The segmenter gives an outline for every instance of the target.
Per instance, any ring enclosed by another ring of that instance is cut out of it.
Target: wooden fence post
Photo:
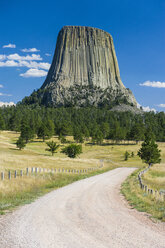
[[[161,191],[160,193],[159,191],[160,201],[163,201],[164,199],[164,195]]]
[[[1,180],[4,180],[4,172],[1,172]]]
[[[9,171],[8,174],[8,178],[10,181],[11,177],[11,171]]]
[[[14,178],[17,178],[17,170],[15,170],[14,174]]]

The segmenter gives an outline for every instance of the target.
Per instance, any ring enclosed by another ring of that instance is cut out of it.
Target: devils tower
[[[102,30],[96,28],[80,26],[64,26],[60,31],[57,38],[57,42],[54,57],[46,79],[41,88],[37,93],[37,97],[39,97],[42,104],[55,107],[62,106],[85,106],[92,105],[97,106],[108,105],[113,106],[118,103],[124,103],[129,105],[136,106],[136,101],[132,93],[129,89],[126,89],[121,80],[117,59],[115,52],[112,36],[108,33]]]

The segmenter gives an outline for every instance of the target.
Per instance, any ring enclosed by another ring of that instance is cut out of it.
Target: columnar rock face
[[[114,47],[113,40],[110,34],[102,30],[96,28],[77,26],[66,26],[61,29],[58,35],[54,58],[46,79],[40,90],[43,101],[49,105],[58,106],[74,105],[79,106],[93,105],[97,106],[106,104],[110,105],[116,101],[123,102],[136,106],[136,101],[132,93],[129,89],[126,89],[121,80],[120,76],[119,69]]]

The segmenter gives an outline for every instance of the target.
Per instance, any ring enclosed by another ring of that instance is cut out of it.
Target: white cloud
[[[12,106],[16,104],[13,102],[0,102],[0,107],[5,106]]]
[[[1,55],[0,53],[0,60],[5,60],[6,59],[6,55]]]
[[[37,55],[38,54],[33,54],[30,56],[31,55],[23,56],[18,55],[20,54],[14,53],[16,54],[11,54],[7,56],[8,61],[9,60],[14,60],[21,61],[22,60],[29,61],[38,60],[36,61],[41,60],[42,60],[42,59],[39,54]]]
[[[37,68],[35,69],[39,68],[38,69],[40,68],[41,69],[49,70],[50,66],[50,64],[49,63],[41,62],[40,63],[33,61],[28,62],[30,61],[20,61],[19,64],[20,67]]]
[[[16,46],[17,45],[13,44],[9,43],[11,44],[5,45],[4,44],[3,48],[16,48]]]
[[[0,61],[0,67],[17,67],[17,70],[19,70],[19,67],[26,67],[30,69],[25,72],[25,73],[20,74],[20,76],[25,77],[42,77],[47,75],[47,70],[49,70],[50,66],[50,64],[46,62],[38,62],[43,59],[39,56],[41,55],[34,54],[25,56],[20,56],[19,54],[15,53],[16,54],[11,54],[7,56],[5,55],[0,55],[0,59],[5,59],[2,61]]]
[[[142,107],[137,101],[137,107],[139,110],[141,106]]]
[[[47,53],[44,54],[47,56],[51,56],[51,54]]]
[[[26,61],[22,60],[24,61],[21,60],[17,62],[13,60],[9,60],[5,61],[0,61],[0,67],[22,67],[33,68],[40,69],[49,70],[50,66],[50,64],[48,63],[43,62],[39,62],[39,63],[35,61]]]
[[[165,104],[160,104],[156,106],[159,106],[157,107],[165,108]]]
[[[148,106],[145,107],[141,105],[138,103],[137,104],[137,108],[141,109],[140,108],[141,106],[144,112],[148,112],[152,111],[156,113],[156,110],[153,108],[151,108]]]
[[[8,60],[4,62],[0,62],[0,67],[14,67],[18,66],[18,63],[16,61],[12,60]]]
[[[27,49],[26,47],[25,49],[21,49],[22,52],[38,52],[41,51],[35,48],[29,48]]]
[[[147,112],[151,112],[152,111],[156,113],[156,109],[152,108],[148,107],[150,106],[143,107],[142,105],[143,111]]]
[[[31,77],[42,77],[47,75],[47,71],[43,70],[35,69],[30,69],[28,70],[24,73],[19,75],[26,78]]]
[[[3,88],[3,86],[4,85],[0,84],[0,88]]]
[[[35,62],[30,64],[31,66],[31,67],[44,69],[47,70],[49,70],[50,66],[50,64],[48,63],[42,62],[38,63]]]
[[[144,86],[156,88],[165,88],[165,82],[153,81],[145,81],[145,82],[140,84],[140,86]]]
[[[11,96],[13,95],[9,94],[0,93],[0,96]]]

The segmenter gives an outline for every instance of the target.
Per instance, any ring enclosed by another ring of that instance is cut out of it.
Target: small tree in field
[[[68,157],[73,158],[74,158],[80,154],[82,153],[82,145],[72,144],[70,145],[69,145],[62,149],[62,153],[65,153]]]
[[[130,155],[128,151],[127,150],[124,154],[124,160],[127,161],[129,157],[129,155]]]
[[[152,165],[156,163],[160,163],[161,161],[161,157],[160,152],[162,151],[158,149],[158,145],[155,142],[154,138],[152,134],[148,132],[146,132],[145,137],[145,139],[141,146],[140,150],[138,151],[138,155],[143,161],[144,162],[150,167]]]
[[[21,127],[21,136],[24,141],[25,139],[26,145],[29,141],[30,140],[34,138],[34,134],[32,128],[31,130],[30,126],[23,124]]]
[[[55,152],[56,154],[56,151],[58,148],[60,146],[55,143],[57,142],[51,141],[45,143],[47,144],[49,148],[44,149],[47,151],[50,151],[52,153],[52,157]]]
[[[134,157],[134,152],[132,152],[131,155],[131,157]]]
[[[25,140],[20,136],[16,143],[16,145],[21,151],[26,145]]]

